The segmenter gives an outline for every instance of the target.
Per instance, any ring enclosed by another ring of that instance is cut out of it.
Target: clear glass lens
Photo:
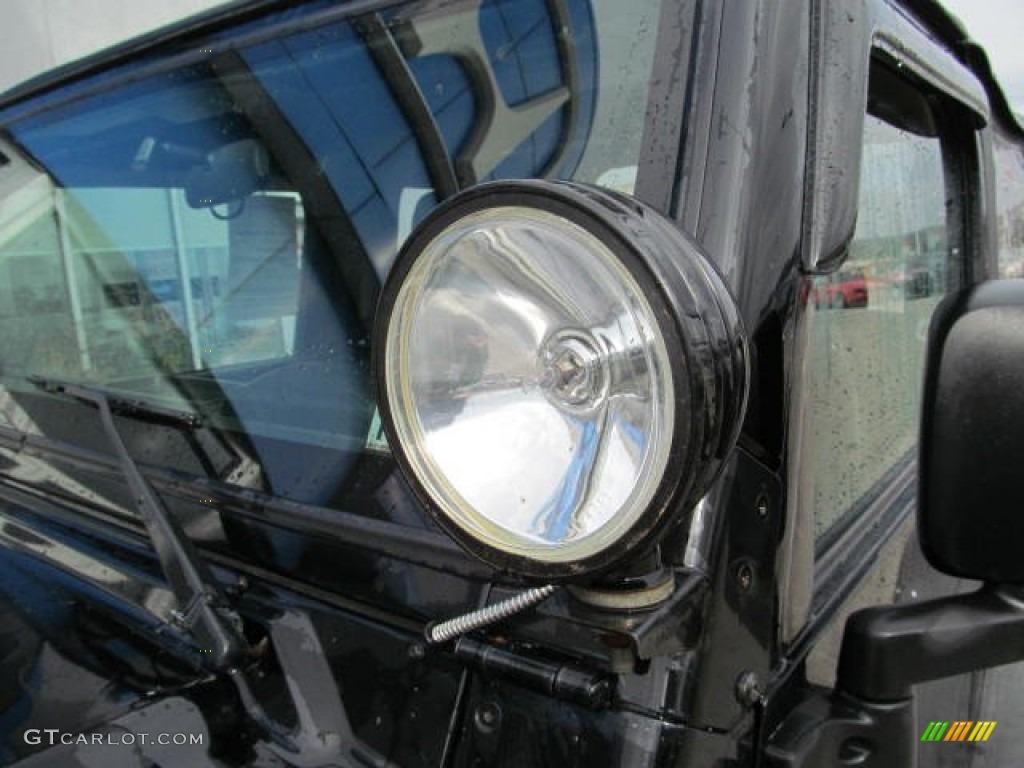
[[[476,538],[500,550],[546,562],[570,562],[596,554],[616,542],[636,522],[656,490],[668,459],[673,419],[673,392],[667,352],[651,308],[634,278],[604,244],[571,221],[534,209],[503,207],[462,218],[435,238],[418,258],[397,297],[386,348],[388,394],[399,437],[417,475],[445,515]]]

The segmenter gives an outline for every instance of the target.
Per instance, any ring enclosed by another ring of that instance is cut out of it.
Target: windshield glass
[[[293,10],[217,37],[179,67],[151,57],[149,73],[84,81],[0,116],[0,324],[0,426],[110,453],[87,407],[51,396],[32,383],[32,377],[86,383],[142,401],[197,414],[203,424],[199,437],[149,425],[126,430],[125,441],[136,460],[304,502],[361,509],[393,467],[380,428],[369,377],[370,333],[379,287],[407,234],[438,201],[473,183],[497,178],[548,177],[582,180],[632,192],[642,145],[661,0],[625,4],[614,0],[489,0],[399,7],[383,13],[311,23],[324,6]]]

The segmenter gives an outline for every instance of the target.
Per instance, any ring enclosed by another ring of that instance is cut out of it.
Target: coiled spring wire
[[[443,621],[428,624],[424,633],[428,643],[439,644],[482,627],[495,623],[530,608],[551,596],[558,589],[553,584],[527,590],[509,598],[467,614]]]

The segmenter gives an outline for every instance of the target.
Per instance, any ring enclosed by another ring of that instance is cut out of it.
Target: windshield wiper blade
[[[137,463],[130,455],[113,418],[114,413],[123,413],[150,423],[164,423],[181,426],[198,426],[199,420],[196,415],[151,404],[80,384],[32,376],[31,381],[47,393],[67,396],[94,406],[99,410],[104,430],[115,451],[120,466],[168,583],[179,605],[178,626],[192,635],[208,667],[224,672],[234,667],[250,649],[243,636],[241,619],[230,605],[225,594],[191,541],[142,473]]]
[[[136,417],[148,423],[199,426],[198,417],[81,384],[31,376],[30,381],[48,393],[73,398],[98,408],[105,432],[113,446],[162,569],[181,610],[178,625],[195,640],[209,669],[226,675],[235,685],[246,713],[269,737],[271,750],[291,764],[305,766],[339,766],[343,768],[397,768],[393,763],[354,735],[343,701],[309,615],[290,609],[270,622],[270,640],[283,672],[298,721],[290,730],[271,717],[257,699],[239,663],[255,654],[242,633],[242,621],[197,550],[145,477],[128,451],[112,417],[115,412]]]
[[[37,376],[29,376],[28,380],[44,391],[53,394],[62,394],[95,405],[98,397],[104,399],[113,413],[126,415],[142,422],[189,428],[197,428],[203,425],[200,416],[189,411],[175,409],[151,403],[134,397],[128,394],[91,387],[79,383]]]

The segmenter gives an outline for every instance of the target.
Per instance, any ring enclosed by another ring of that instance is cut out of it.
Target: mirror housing
[[[931,324],[925,376],[920,446],[918,526],[922,548],[929,562],[937,569],[954,576],[1002,584],[1024,584],[1024,561],[1019,552],[1024,538],[1024,514],[1020,507],[1020,475],[1024,462],[1024,280],[992,281],[947,297],[937,308]]]

